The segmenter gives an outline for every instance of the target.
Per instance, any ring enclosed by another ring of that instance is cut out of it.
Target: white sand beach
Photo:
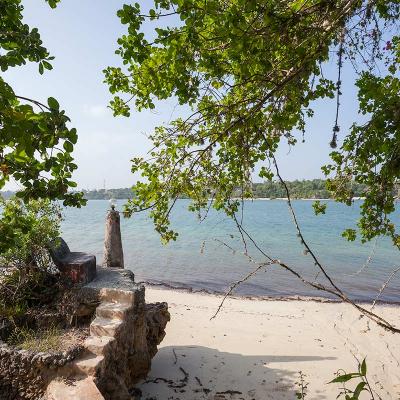
[[[210,321],[221,300],[220,296],[197,294],[146,287],[146,302],[168,301],[171,316],[166,335],[153,362],[152,369],[147,379],[138,386],[142,393],[142,399],[183,400],[210,399],[214,400],[233,399],[259,400],[274,399],[280,400],[295,399],[300,370],[305,376],[305,381],[309,383],[307,399],[335,399],[340,390],[338,384],[327,384],[339,369],[354,373],[357,369],[356,357],[361,360],[367,356],[368,377],[372,387],[382,399],[400,399],[400,336],[387,332],[346,304],[338,303],[324,303],[313,301],[271,301],[234,298],[228,299],[219,315]],[[386,305],[377,307],[376,311],[395,324],[400,325],[400,307]],[[354,389],[357,382],[348,385]]]

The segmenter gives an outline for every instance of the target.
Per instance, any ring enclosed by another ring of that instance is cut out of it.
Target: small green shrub
[[[52,302],[59,291],[58,277],[46,270],[42,270],[38,268],[26,267],[13,270],[3,276],[0,281],[0,316],[10,319],[23,315],[29,307],[38,307]]]
[[[299,371],[299,380],[295,382],[295,384],[298,388],[298,389],[295,394],[297,399],[304,400],[306,399],[308,388],[309,383],[305,381],[306,375],[301,371]]]
[[[37,200],[24,203],[16,197],[6,201],[0,198],[0,265],[3,269],[0,273],[0,317],[11,319],[24,314],[28,308],[46,304],[53,300],[58,288],[57,284],[58,280],[48,250],[49,243],[60,236],[60,225],[62,218],[60,206],[47,200]]]
[[[29,266],[34,266],[41,269],[47,269],[50,262],[48,251],[47,249],[50,242],[60,236],[60,224],[62,220],[61,208],[58,204],[45,200],[37,200],[24,203],[19,199],[13,198],[9,200],[0,199],[0,206],[2,209],[0,221],[0,267],[15,267],[19,268]]]

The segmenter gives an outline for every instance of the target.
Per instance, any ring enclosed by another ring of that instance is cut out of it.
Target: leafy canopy
[[[37,198],[62,199],[65,205],[79,206],[85,203],[80,193],[68,193],[68,189],[77,186],[71,179],[72,173],[78,167],[73,162],[71,154],[77,141],[77,134],[76,129],[67,127],[70,120],[60,106],[57,100],[51,97],[47,101],[47,105],[14,92],[13,88],[0,76],[0,190],[12,178],[23,187],[18,195],[24,199]],[[54,60],[42,43],[38,30],[23,23],[21,0],[0,0],[0,68],[4,72],[13,67],[21,66],[29,62],[34,62],[38,64],[40,74],[52,69],[51,60]],[[53,9],[58,4],[59,0],[46,0]]]
[[[117,54],[123,59],[124,68],[110,67],[105,70],[105,78],[114,97],[111,103],[115,115],[129,116],[132,105],[139,110],[155,108],[155,101],[175,97],[181,105],[190,105],[193,114],[157,128],[151,136],[154,147],[148,159],[133,158],[132,171],[141,173],[144,179],[134,186],[136,197],[127,204],[126,214],[149,208],[157,230],[166,241],[176,238],[176,233],[169,229],[169,215],[175,199],[181,196],[193,198],[191,209],[200,212],[212,197],[214,207],[231,215],[238,209],[238,202],[232,199],[234,191],[240,188],[244,197],[251,197],[251,174],[257,163],[263,163],[259,177],[272,180],[274,175],[274,153],[282,139],[293,145],[306,128],[306,118],[313,116],[312,104],[316,99],[336,98],[339,106],[341,93],[340,73],[344,61],[352,62],[360,72],[356,84],[359,89],[360,112],[370,121],[364,125],[354,124],[339,150],[332,152],[332,165],[324,167],[325,173],[333,175],[328,184],[338,201],[351,203],[353,180],[368,187],[359,225],[362,237],[367,240],[376,235],[389,234],[398,245],[398,237],[387,215],[394,210],[393,190],[399,175],[399,81],[397,74],[400,56],[400,42],[398,36],[399,0],[259,0],[153,0],[153,8],[143,10],[138,3],[125,5],[118,13],[122,23],[127,25],[127,34],[119,38]],[[333,57],[338,61],[338,75],[333,81],[323,74],[323,64]],[[146,36],[142,25],[149,20],[153,22],[154,32]],[[331,145],[336,147],[339,124],[335,121]]]

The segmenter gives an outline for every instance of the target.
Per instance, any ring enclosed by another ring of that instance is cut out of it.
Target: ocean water
[[[126,267],[135,273],[137,281],[143,281],[212,292],[225,292],[231,283],[244,277],[257,266],[254,262],[264,262],[265,258],[249,243],[248,251],[254,261],[244,255],[243,243],[234,222],[221,213],[211,210],[205,221],[199,221],[196,215],[187,210],[188,200],[178,200],[172,215],[172,227],[180,233],[177,241],[163,246],[147,214],[141,212],[129,219],[122,219],[121,226]],[[297,200],[292,202],[305,238],[328,272],[347,295],[356,300],[372,301],[395,267],[400,266],[400,252],[395,250],[388,239],[383,238],[364,244],[346,241],[340,234],[344,229],[355,226],[358,217],[360,201],[349,207],[329,201],[326,215],[314,216],[311,201]],[[305,254],[297,236],[286,202],[278,200],[257,200],[244,202],[243,226],[265,252],[273,258],[279,259],[309,279],[324,283],[310,256]],[[96,255],[99,265],[103,258],[104,224],[109,202],[105,200],[92,200],[84,209],[65,209],[65,220],[62,226],[63,236],[69,244],[72,251],[85,251]],[[308,296],[331,297],[324,293],[307,286],[288,272],[277,266],[271,266],[256,274],[237,288],[235,293],[239,295],[262,296]],[[400,302],[400,273],[389,282],[380,299],[389,302]],[[396,224],[400,224],[400,210],[392,216]],[[117,209],[122,210],[123,200],[117,201]],[[364,265],[370,256],[370,263]]]

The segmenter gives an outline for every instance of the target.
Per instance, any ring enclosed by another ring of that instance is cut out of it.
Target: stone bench
[[[87,283],[92,281],[96,275],[96,256],[81,252],[71,252],[66,242],[61,238],[57,238],[49,248],[50,254],[55,264],[63,275],[70,279],[74,283]]]

